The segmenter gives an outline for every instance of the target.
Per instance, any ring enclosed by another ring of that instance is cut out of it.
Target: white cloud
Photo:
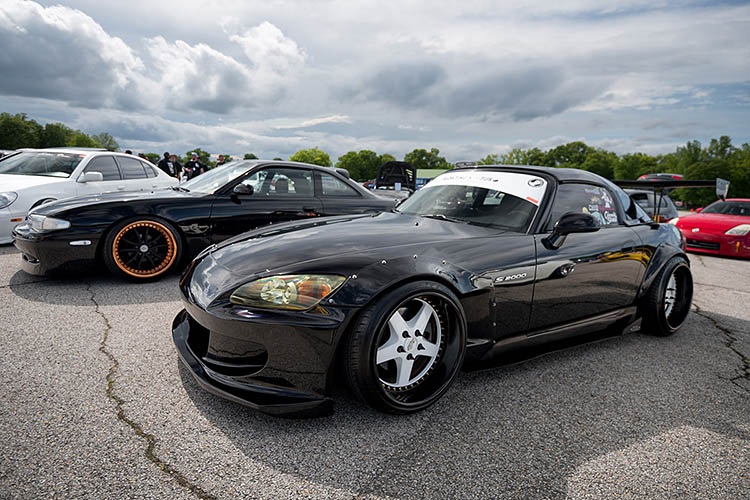
[[[304,64],[306,56],[305,51],[299,48],[294,40],[287,38],[280,29],[269,22],[265,21],[259,25],[249,29],[240,34],[231,34],[228,39],[239,44],[247,57],[258,68],[267,70],[282,76],[287,74],[291,71],[298,70]]]
[[[0,80],[0,92],[8,110],[45,110],[41,116],[53,116],[56,105],[87,118],[83,125],[120,131],[123,141],[140,141],[144,148],[193,141],[233,153],[266,151],[280,157],[300,146],[320,146],[334,155],[367,148],[399,155],[418,147],[438,147],[454,160],[503,151],[520,141],[537,146],[575,137],[591,144],[657,148],[710,134],[728,134],[747,142],[747,86],[750,55],[750,5],[729,3],[717,5],[688,1],[676,6],[661,0],[600,1],[596,0],[496,2],[488,0],[437,3],[425,0],[394,3],[367,1],[239,1],[213,2],[133,0],[123,3],[94,0],[39,0],[67,4],[48,7],[32,2],[0,0],[0,67],[9,68]],[[122,120],[104,120],[84,107]],[[143,128],[140,120],[161,124]],[[646,126],[658,118],[662,126]],[[678,128],[670,122],[692,123]]]

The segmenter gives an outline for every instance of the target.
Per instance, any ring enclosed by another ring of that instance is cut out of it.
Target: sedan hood
[[[27,188],[69,181],[69,179],[65,178],[46,176],[24,175],[0,174],[0,192],[13,191],[18,191]]]
[[[680,217],[677,223],[678,228],[687,230],[691,230],[697,228],[702,232],[709,233],[722,234],[734,227],[741,224],[750,224],[750,217],[733,215],[717,214],[701,214],[692,215],[684,217]]]
[[[144,200],[162,200],[167,201],[206,196],[205,193],[189,192],[174,190],[170,188],[157,189],[159,190],[149,191],[110,192],[64,199],[44,205],[34,212],[44,215],[55,215],[70,210],[99,204],[116,203],[126,203],[131,201]]]

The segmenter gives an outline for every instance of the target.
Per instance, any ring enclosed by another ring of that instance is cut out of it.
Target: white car
[[[0,159],[0,244],[12,243],[12,229],[24,220],[30,209],[50,201],[77,196],[120,191],[140,191],[164,188],[177,185],[178,181],[148,162],[132,155],[107,151],[75,148],[55,148],[51,149],[26,149]]]

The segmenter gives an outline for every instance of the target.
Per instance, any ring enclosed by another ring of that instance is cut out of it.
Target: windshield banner
[[[542,200],[546,189],[547,183],[543,178],[531,175],[509,172],[500,172],[485,170],[459,170],[444,173],[429,182],[423,189],[445,185],[457,185],[483,188],[503,192],[528,201],[538,206]]]

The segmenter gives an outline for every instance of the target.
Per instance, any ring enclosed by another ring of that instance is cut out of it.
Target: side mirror
[[[93,171],[83,173],[79,178],[77,182],[84,183],[95,182],[99,182],[103,181],[103,174],[99,172]]]
[[[703,207],[698,208],[696,209],[696,213],[700,213],[703,209]]]
[[[236,185],[233,189],[233,194],[251,195],[255,192],[253,186],[241,183]]]
[[[543,240],[543,244],[550,249],[556,249],[561,247],[565,240],[568,234],[579,233],[586,233],[598,231],[601,227],[599,221],[590,214],[581,212],[567,212],[560,217],[556,222],[554,226],[553,231],[548,237]]]

